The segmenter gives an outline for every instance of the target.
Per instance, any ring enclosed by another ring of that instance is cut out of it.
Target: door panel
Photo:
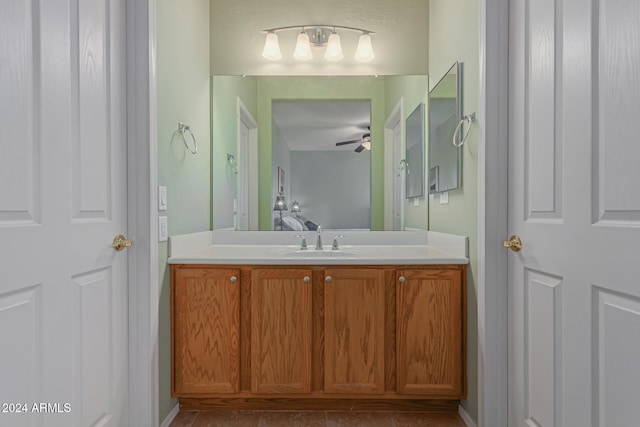
[[[284,393],[311,393],[311,386],[312,286],[310,280],[305,282],[304,277],[311,278],[311,270],[301,269],[257,269],[252,272],[251,287],[251,377],[253,393],[279,394]]]
[[[235,269],[193,269],[175,268],[173,296],[173,392],[180,397],[192,393],[234,393],[239,391],[240,369],[240,281],[240,271]]]
[[[385,304],[384,270],[344,269],[325,269],[325,277],[330,277],[331,281],[325,282],[324,301],[325,312],[324,321],[325,347],[325,362],[324,391],[328,393],[384,394]]]
[[[0,88],[0,137],[3,153],[0,159],[0,253],[2,276],[0,283],[0,320],[5,349],[0,359],[0,375],[5,386],[0,388],[0,402],[49,402],[62,413],[35,413],[2,416],[11,425],[75,426],[96,424],[110,426],[126,425],[128,393],[128,317],[127,254],[110,248],[115,235],[127,233],[126,206],[125,4],[124,0],[84,2],[58,0],[42,2],[5,2],[0,19]]]
[[[426,394],[459,399],[463,393],[462,364],[462,332],[463,306],[461,274],[459,270],[403,270],[397,272],[396,284],[397,316],[396,324],[397,354],[397,392],[401,394]]]
[[[509,254],[509,420],[511,426],[606,426],[629,425],[635,423],[634,407],[640,397],[636,384],[637,358],[638,302],[640,298],[634,255],[640,252],[640,194],[637,190],[640,172],[636,165],[640,150],[633,125],[640,113],[640,83],[636,77],[640,70],[640,5],[634,0],[543,0],[512,0],[510,4],[509,231],[522,237],[523,250]]]

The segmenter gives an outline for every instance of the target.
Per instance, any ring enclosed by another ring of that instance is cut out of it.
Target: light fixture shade
[[[278,60],[282,58],[282,55],[280,49],[278,40],[278,36],[273,32],[269,32],[266,37],[266,39],[262,54],[265,59],[272,60]]]
[[[324,56],[325,60],[334,62],[342,60],[344,56],[341,46],[340,40],[340,36],[335,32],[334,32],[329,36],[326,51]]]
[[[374,54],[371,41],[371,36],[367,33],[363,33],[360,37],[354,59],[360,62],[368,62],[375,58]]]
[[[295,213],[300,212],[301,212],[301,209],[299,203],[296,201],[295,200],[292,204],[292,208],[291,211]]]
[[[309,37],[304,31],[298,34],[295,50],[293,55],[296,60],[305,61],[311,60],[313,57],[310,44]]]
[[[288,207],[284,196],[278,196],[277,195],[275,204],[273,210],[276,211],[284,211],[288,210]]]

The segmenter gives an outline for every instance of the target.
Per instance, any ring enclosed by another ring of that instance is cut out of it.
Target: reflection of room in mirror
[[[250,174],[247,194],[251,202],[247,206],[247,215],[258,222],[249,230],[274,230],[275,215],[272,210],[275,197],[282,192],[288,200],[298,200],[303,207],[302,215],[310,220],[328,222],[322,226],[381,230],[428,229],[428,200],[423,198],[419,207],[405,197],[405,175],[399,180],[396,175],[399,160],[405,157],[405,119],[415,106],[427,100],[429,85],[427,75],[363,76],[322,76],[230,76],[214,75],[211,81],[212,126],[211,133],[212,227],[216,230],[234,229],[232,201],[241,197],[242,173],[235,175],[226,162],[229,152],[240,161],[241,134],[238,122],[238,106],[243,104],[256,121],[255,126],[250,126],[246,135],[255,135],[255,143],[249,143],[249,162],[246,169],[255,171],[255,184]],[[282,116],[298,127],[299,133],[286,141],[311,142],[313,130],[305,120],[297,102],[308,102],[323,106],[332,115],[327,119],[325,113],[317,112],[314,122],[325,132],[333,132],[316,141],[317,147],[313,149],[286,151],[279,142],[288,127],[279,124],[278,103],[290,103],[294,108]],[[320,203],[320,195],[312,195],[301,185],[312,178],[315,174],[314,183],[335,180],[318,186],[330,193],[330,199]],[[336,150],[341,158],[310,161],[311,167],[305,167],[305,158],[315,151],[326,154],[329,148]],[[387,196],[397,194],[399,199],[390,203],[398,207],[396,215],[387,213]],[[392,113],[397,115],[395,128],[387,129],[386,125]],[[339,164],[351,157],[354,162],[344,171],[340,171]],[[285,171],[284,185],[278,185],[278,167]],[[292,164],[292,153],[298,151],[296,165]],[[348,187],[352,189],[350,196],[340,196]],[[300,180],[293,176],[303,169],[304,176]],[[394,223],[387,225],[386,215],[392,215]],[[330,226],[336,218],[342,222]],[[342,201],[338,207],[332,207],[337,201]],[[328,219],[315,219],[315,215],[324,217]],[[336,175],[346,175],[338,180]],[[256,162],[251,163],[252,154]],[[348,133],[338,134],[346,129]],[[289,211],[286,215],[295,216]]]
[[[424,155],[425,151],[424,128],[424,115],[425,107],[423,103],[420,103],[409,116],[406,121],[406,156],[407,164],[406,187],[406,198],[412,198],[424,196]]]
[[[303,231],[306,221],[327,229],[371,229],[370,198],[370,151],[365,145],[368,141],[370,114],[370,102],[366,100],[353,101],[301,100],[289,101],[273,101],[272,108],[273,123],[272,132],[272,164],[278,168],[278,181],[275,188],[291,200],[296,200],[305,207],[304,215],[299,215],[303,220]],[[288,169],[288,184],[282,184],[280,172]]]
[[[433,189],[430,182],[430,193],[436,193],[456,189],[460,184],[460,174],[461,150],[452,144],[452,139],[461,115],[461,100],[458,92],[461,76],[461,64],[455,63],[443,78],[432,89],[429,96],[429,163],[430,171],[437,167],[438,169],[436,185]]]

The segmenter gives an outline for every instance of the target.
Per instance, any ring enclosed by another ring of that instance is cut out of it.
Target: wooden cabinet
[[[397,349],[396,353],[397,375],[397,393],[402,394],[420,394],[438,397],[460,398],[463,393],[463,334],[464,304],[461,273],[457,270],[451,269],[404,269],[396,272],[397,289],[396,294],[397,304],[396,325]]]
[[[240,271],[236,269],[198,269],[176,268],[172,271],[173,283],[171,295],[172,343],[172,396],[206,393],[236,393],[239,389],[239,362],[240,294],[239,283]]]
[[[466,265],[390,266],[260,266],[171,265],[172,395],[179,398],[182,409],[230,408],[241,409],[349,409],[354,406],[384,409],[456,410],[458,401],[466,397],[465,355],[466,321]]]
[[[306,269],[254,269],[251,278],[251,391],[256,394],[299,393],[311,393],[311,368],[312,304],[311,271]]]
[[[385,294],[384,269],[351,269],[326,269],[324,273],[325,277],[324,300],[325,313],[324,320],[324,365],[324,392],[331,393],[384,394],[385,308]]]

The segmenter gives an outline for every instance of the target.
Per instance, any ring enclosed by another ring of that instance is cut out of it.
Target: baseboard
[[[458,409],[458,413],[468,427],[477,427],[476,423],[473,421],[469,415],[461,405],[459,405]]]
[[[160,427],[169,427],[178,414],[179,412],[179,403],[177,403],[173,409],[170,412],[165,419],[161,424]]]

